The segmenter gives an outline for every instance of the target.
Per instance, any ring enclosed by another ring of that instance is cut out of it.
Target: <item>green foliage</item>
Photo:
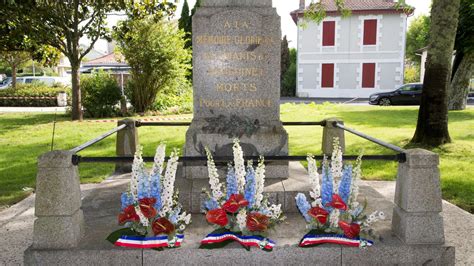
[[[85,75],[81,76],[82,84],[81,84],[83,92],[83,105],[85,109],[85,114],[90,117],[95,117],[97,118],[114,116],[117,112],[115,107],[121,98],[120,88],[115,78],[108,73],[103,71],[99,71],[89,75]]]
[[[63,87],[59,85],[54,87],[47,86],[42,83],[35,83],[31,84],[18,84],[16,88],[11,88],[0,90],[0,102],[0,106],[10,106],[33,107],[48,107],[57,106],[57,101],[56,97],[60,92],[64,92],[68,93],[68,98],[70,98],[70,94],[71,90],[67,87]],[[49,98],[31,98],[9,99],[2,99],[1,97],[47,97]],[[54,97],[50,99],[49,97]]]
[[[128,85],[131,90],[130,98],[136,112],[144,112],[149,110],[156,98],[157,92],[162,91],[173,90],[179,84],[186,81],[186,75],[190,67],[187,63],[191,59],[190,51],[184,48],[185,42],[183,38],[185,33],[180,30],[172,23],[163,19],[158,21],[151,18],[136,20],[129,20],[125,22],[128,26],[129,31],[125,32],[117,32],[116,35],[120,50],[125,57],[131,69],[131,79]]]
[[[290,50],[289,58],[290,60],[290,64],[287,71],[286,72],[283,77],[281,90],[281,96],[294,97],[296,93],[297,63],[297,50],[293,48],[291,49]]]
[[[187,81],[181,85],[177,84],[177,88],[173,88],[170,90],[164,90],[157,93],[156,98],[153,104],[150,109],[153,111],[157,111],[161,114],[173,114],[192,113],[193,107],[193,100],[192,89],[191,85]]]
[[[318,24],[322,22],[326,16],[326,13],[324,4],[320,2],[311,2],[307,8],[304,12],[304,21],[301,25],[303,26],[301,27],[306,27],[306,22],[308,21],[312,21],[318,23]],[[338,10],[342,15],[343,18],[348,17],[351,15],[351,11],[345,7],[345,0],[334,0]]]
[[[406,58],[410,60],[413,63],[420,64],[420,56],[416,55],[418,50],[428,46],[429,42],[429,36],[431,21],[430,17],[425,15],[420,15],[413,20],[409,28],[407,33],[406,46]]]
[[[179,29],[184,31],[185,32],[186,44],[186,48],[191,46],[192,41],[191,40],[192,24],[192,20],[190,14],[189,6],[187,0],[185,0],[183,6],[180,19],[179,18],[178,25]]]
[[[420,66],[418,65],[412,64],[414,65],[407,65],[405,68],[404,79],[404,83],[413,83],[420,82]]]
[[[457,31],[455,46],[455,50],[459,52],[468,53],[474,53],[474,2],[471,0],[461,0],[461,3],[459,17],[459,21]]]
[[[283,80],[284,76],[288,69],[290,65],[290,53],[288,45],[288,43],[286,35],[285,35],[282,40],[281,43],[281,80]]]

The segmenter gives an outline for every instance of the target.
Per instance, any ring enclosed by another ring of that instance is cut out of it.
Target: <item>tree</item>
[[[283,79],[290,65],[290,53],[288,45],[288,43],[286,35],[285,35],[282,40],[281,43],[281,81],[283,81]]]
[[[31,58],[30,54],[26,52],[18,51],[1,51],[0,54],[0,60],[8,64],[8,65],[11,69],[12,73],[12,87],[16,89],[16,78],[18,69],[21,69]]]
[[[291,50],[290,48],[290,64],[283,78],[282,85],[282,90],[281,95],[283,96],[294,97],[296,92],[297,60],[297,53],[296,49],[292,48]]]
[[[419,64],[420,60],[419,56],[417,55],[417,51],[427,46],[428,46],[428,41],[431,21],[430,17],[425,15],[421,15],[415,18],[414,18],[407,32],[406,43],[406,58],[410,60],[412,63]]]
[[[192,42],[190,38],[191,37],[192,27],[190,12],[187,0],[185,0],[183,6],[180,19],[178,21],[178,27],[185,32],[186,44],[186,48],[190,47]]]
[[[157,21],[151,17],[146,17],[141,19],[136,19],[124,21],[127,27],[118,26],[114,35],[118,43],[119,48],[131,68],[131,81],[128,83],[131,90],[131,102],[137,112],[141,113],[147,111],[155,100],[158,92],[167,88],[175,85],[180,82],[186,82],[186,74],[189,68],[190,53],[188,49],[185,49],[184,32],[180,30],[171,22],[161,19]],[[126,28],[125,32],[119,31]]]
[[[453,70],[451,84],[449,91],[449,105],[448,103],[449,110],[465,110],[467,103],[467,98],[469,91],[469,86],[470,80],[473,75],[474,63],[474,2],[467,0],[461,0],[459,12],[459,21],[455,44],[456,55],[453,66]]]
[[[108,39],[108,30],[106,26],[106,13],[111,10],[120,8],[121,1],[65,0],[60,1],[12,1],[6,4],[5,8],[11,10],[11,21],[19,31],[14,32],[22,32],[36,43],[54,47],[60,51],[68,58],[71,65],[72,89],[72,120],[83,120],[79,70],[82,59],[90,52],[99,38],[104,38]],[[79,42],[82,37],[86,37],[91,41],[86,49],[80,49]]]
[[[431,28],[430,32],[428,54],[422,94],[416,131],[410,143],[431,146],[437,146],[451,142],[451,140],[448,129],[448,106],[447,95],[451,72],[452,51],[453,52],[459,13],[460,0],[434,0],[432,5],[431,16]]]

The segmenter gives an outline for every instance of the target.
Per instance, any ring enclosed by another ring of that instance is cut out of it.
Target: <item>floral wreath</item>
[[[169,161],[167,162],[165,174],[162,174],[165,157],[166,146],[162,144],[157,147],[153,167],[150,172],[146,171],[142,157],[141,147],[135,154],[132,169],[132,173],[129,190],[121,195],[121,212],[118,217],[119,224],[126,227],[114,232],[106,239],[117,246],[139,248],[151,248],[159,250],[166,248],[180,247],[184,239],[184,231],[186,227],[191,221],[191,215],[183,211],[181,205],[178,201],[178,192],[174,189],[174,185],[178,163],[178,156],[176,151],[172,151]]]
[[[360,247],[364,247],[373,245],[373,241],[362,237],[375,237],[371,228],[371,224],[379,220],[385,219],[384,212],[376,211],[368,216],[363,214],[367,204],[360,204],[357,200],[359,189],[358,183],[361,177],[361,155],[357,160],[355,166],[349,165],[343,165],[342,156],[342,150],[339,144],[338,138],[334,138],[333,151],[330,165],[325,157],[322,164],[322,175],[321,186],[318,170],[315,159],[311,156],[307,157],[308,165],[308,170],[312,187],[310,195],[313,200],[310,205],[304,194],[300,193],[296,196],[296,203],[298,208],[307,222],[307,227],[310,231],[303,237],[299,244],[300,247],[309,247],[321,244],[328,243]]]
[[[209,181],[211,192],[206,192],[207,198],[203,203],[202,209],[206,216],[207,221],[215,226],[216,230],[206,236],[201,242],[200,248],[205,248],[210,249],[223,247],[229,243],[234,241],[239,243],[245,248],[249,250],[252,246],[258,247],[266,251],[271,251],[276,243],[268,238],[267,239],[268,230],[284,220],[285,218],[282,214],[281,205],[270,204],[267,198],[263,196],[265,173],[264,157],[260,157],[257,167],[254,169],[252,161],[248,161],[246,168],[243,156],[243,152],[238,139],[235,138],[233,148],[234,164],[229,164],[226,180],[226,186],[223,192],[223,184],[220,183],[217,169],[210,151],[206,149],[208,159],[207,163],[209,175]]]

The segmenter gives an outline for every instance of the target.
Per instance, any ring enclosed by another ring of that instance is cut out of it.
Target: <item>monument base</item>
[[[243,150],[244,156],[288,156],[288,135],[281,122],[276,122],[270,125],[264,125],[251,128],[247,128],[242,125],[236,125],[242,128],[242,132],[236,133],[230,128],[233,124],[227,125],[211,125],[206,121],[193,121],[186,134],[185,156],[206,156],[205,148],[209,148],[214,156],[232,156],[233,139],[238,138]],[[202,162],[186,162],[185,167],[185,174],[186,178],[208,178],[208,172],[206,164]],[[266,169],[266,178],[288,178],[289,174],[288,169],[288,162],[272,162],[267,164]],[[227,166],[219,166],[218,168],[220,177],[225,177],[227,170]],[[226,132],[228,129],[232,134]]]

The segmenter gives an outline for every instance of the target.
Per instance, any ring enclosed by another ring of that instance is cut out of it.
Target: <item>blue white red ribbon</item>
[[[343,235],[320,235],[308,234],[304,236],[299,245],[300,247],[304,247],[316,245],[329,243],[333,244],[337,244],[356,247],[361,247],[372,246],[373,242],[369,240],[363,239],[359,237],[352,239],[348,238]]]
[[[258,247],[267,251],[271,251],[275,245],[275,242],[267,238],[259,236],[245,236],[231,232],[227,232],[223,233],[213,234],[208,234],[201,242],[202,245],[208,245],[225,242],[225,241],[232,240],[237,242],[246,247]]]
[[[115,243],[116,246],[136,248],[151,248],[180,247],[184,239],[184,235],[177,235],[171,240],[166,236],[147,237],[133,236],[121,236]]]

